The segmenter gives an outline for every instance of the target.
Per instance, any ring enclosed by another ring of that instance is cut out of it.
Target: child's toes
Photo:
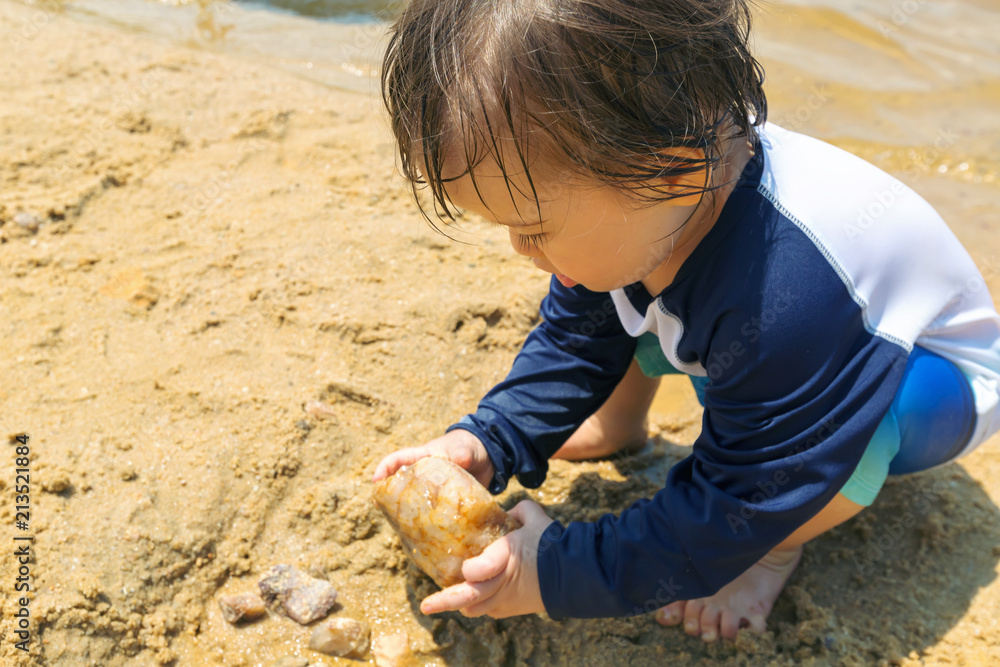
[[[672,626],[680,624],[684,617],[686,601],[679,601],[667,605],[660,609],[656,614],[656,619],[661,625],[668,626]]]
[[[766,630],[766,615],[759,613],[751,613],[746,618],[749,628],[757,634],[763,634]]]
[[[715,642],[719,635],[719,626],[722,610],[714,605],[706,605],[700,617],[700,634],[703,641],[710,642]]]
[[[720,635],[725,638],[732,639],[736,638],[740,625],[741,616],[728,609],[722,612],[719,625],[720,629]]]
[[[687,634],[694,636],[699,636],[701,632],[700,629],[700,618],[705,605],[702,600],[689,600],[685,606],[684,617],[684,629]]]

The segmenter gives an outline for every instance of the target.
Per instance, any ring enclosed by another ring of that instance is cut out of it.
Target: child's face
[[[557,173],[552,169],[531,171],[539,201],[537,207],[526,179],[522,173],[507,173],[511,184],[510,190],[498,166],[492,160],[484,160],[475,170],[477,193],[471,177],[466,175],[448,184],[446,188],[451,201],[460,208],[477,213],[489,221],[505,226],[509,230],[511,244],[518,253],[531,258],[537,267],[554,275],[566,286],[581,284],[593,291],[606,292],[642,280],[667,261],[686,221],[696,207],[688,200],[674,200],[641,206],[618,190],[606,185],[581,183],[578,178],[540,175]]]

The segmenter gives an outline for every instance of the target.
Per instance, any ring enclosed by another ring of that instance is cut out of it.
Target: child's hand
[[[522,527],[497,540],[476,557],[465,561],[461,570],[466,581],[429,596],[422,601],[420,608],[424,614],[458,610],[465,616],[474,617],[488,615],[496,619],[544,611],[537,571],[537,555],[540,538],[552,521],[537,503],[525,499],[511,510],[510,514],[521,523]]]
[[[494,475],[494,470],[485,448],[479,439],[464,429],[456,429],[422,446],[402,449],[387,456],[377,465],[372,482],[377,482],[391,475],[402,466],[409,465],[426,456],[439,456],[450,460],[470,473],[487,488]]]

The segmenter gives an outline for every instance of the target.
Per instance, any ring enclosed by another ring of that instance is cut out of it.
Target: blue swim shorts
[[[902,381],[890,408],[878,427],[854,473],[840,492],[851,501],[864,506],[871,505],[889,474],[905,474],[928,469],[952,460],[962,452],[974,432],[976,421],[975,400],[968,379],[952,362],[921,347],[915,347],[908,358]],[[664,357],[656,335],[647,333],[639,338],[635,357],[644,374],[651,377],[680,373]],[[689,376],[699,401],[703,405],[707,377]]]

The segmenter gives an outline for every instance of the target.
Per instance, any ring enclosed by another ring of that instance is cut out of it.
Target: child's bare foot
[[[683,621],[686,634],[700,637],[707,642],[715,641],[719,636],[734,639],[740,627],[748,627],[759,633],[763,633],[766,627],[765,621],[787,580],[801,559],[802,547],[798,546],[790,549],[774,549],[736,579],[728,584],[711,597],[672,603],[655,612],[657,621],[663,625],[677,625]]]
[[[642,373],[636,361],[631,366],[608,399],[592,416],[588,418],[552,457],[570,460],[580,460],[606,457],[623,448],[627,447],[634,451],[645,445],[648,436],[646,416],[659,383],[659,378],[649,378]]]

